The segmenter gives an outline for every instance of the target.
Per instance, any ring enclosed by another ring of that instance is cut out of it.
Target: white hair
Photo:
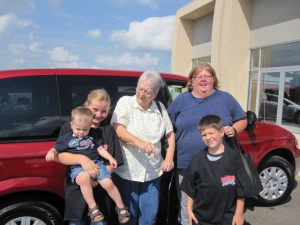
[[[158,92],[161,87],[163,87],[163,81],[159,73],[154,71],[146,71],[142,73],[142,74],[139,78],[137,84],[138,86],[141,82],[145,81],[150,82],[153,89],[153,94],[154,92],[156,96]]]

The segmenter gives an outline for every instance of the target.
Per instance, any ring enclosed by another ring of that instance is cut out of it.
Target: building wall
[[[179,73],[187,76],[192,66],[192,58],[194,57],[191,52],[199,52],[195,49],[200,48],[200,56],[206,56],[206,54],[210,54],[210,43],[197,44],[196,46],[193,46],[193,31],[194,21],[213,12],[214,10],[214,1],[210,0],[195,0],[178,10],[176,16],[173,45],[172,52],[172,62],[171,60],[172,67],[172,71],[175,72],[175,71]]]
[[[299,0],[290,0],[286,1],[272,0],[265,0],[263,1],[255,0],[253,4],[252,16],[251,23],[251,37],[250,48],[254,48],[259,47],[283,43],[299,40],[300,36],[300,30],[296,28],[298,28],[300,24],[299,4],[300,4]]]
[[[172,73],[179,74],[188,75],[192,67],[192,59],[210,56],[211,63],[216,70],[221,86],[221,89],[230,92],[239,102],[246,111],[247,107],[249,90],[250,54],[253,49],[259,49],[263,47],[278,46],[288,43],[300,41],[300,0],[294,0],[193,0],[188,4],[179,9],[176,14],[176,21],[172,53]],[[294,124],[297,129],[296,135],[300,140],[300,125]],[[300,72],[294,74],[300,78]],[[264,59],[269,59],[266,55]]]
[[[224,1],[216,1],[214,17],[212,40],[212,64],[215,68],[220,79],[222,89],[229,92],[235,96],[245,110],[247,106],[247,90],[249,62],[249,47],[250,39],[249,18],[249,12],[251,7],[250,0],[239,1],[235,0]]]
[[[288,0],[286,1],[276,0],[194,0],[178,10],[176,16],[176,22],[172,56],[172,72],[187,75],[192,67],[192,59],[207,56],[211,56],[211,63],[215,68],[221,84],[221,89],[228,91],[236,97],[244,109],[247,110],[250,54],[250,49],[254,48],[300,40],[300,24],[300,0]]]

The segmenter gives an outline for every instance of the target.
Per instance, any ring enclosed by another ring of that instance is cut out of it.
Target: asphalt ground
[[[244,216],[245,216],[246,225],[300,225],[300,176],[296,176],[296,184],[294,189],[291,194],[290,198],[285,202],[279,205],[270,207],[256,206],[255,207],[254,211],[246,211]]]

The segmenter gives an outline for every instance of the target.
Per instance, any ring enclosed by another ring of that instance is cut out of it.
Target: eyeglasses
[[[207,80],[213,77],[212,75],[206,75],[202,76],[197,76],[192,78],[198,81],[199,80]]]
[[[148,91],[142,88],[136,88],[136,91],[141,94],[143,94],[147,97],[151,97],[152,96],[152,92],[150,91]]]

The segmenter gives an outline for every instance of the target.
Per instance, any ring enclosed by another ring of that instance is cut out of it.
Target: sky
[[[192,0],[0,0],[0,70],[26,68],[92,68],[134,70],[154,70],[162,72],[171,72],[171,53],[176,11],[181,7],[187,4]]]

